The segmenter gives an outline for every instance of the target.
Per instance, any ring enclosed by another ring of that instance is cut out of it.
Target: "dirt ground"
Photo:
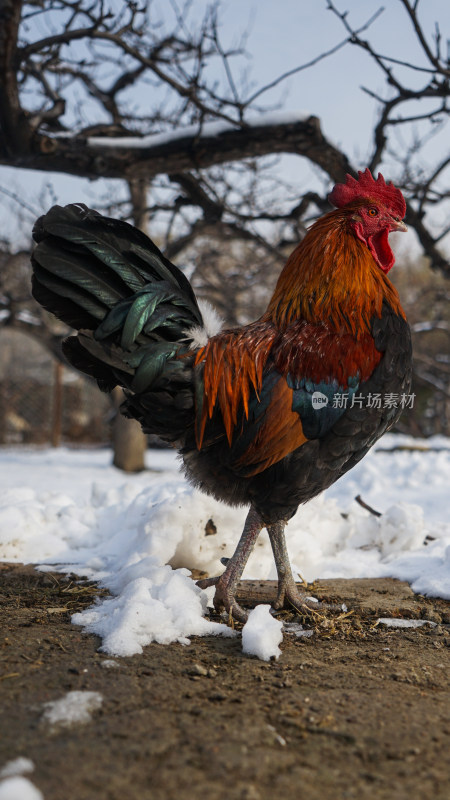
[[[191,646],[151,644],[141,655],[117,660],[119,667],[102,667],[110,657],[98,652],[100,641],[69,622],[71,613],[92,601],[93,586],[67,577],[39,574],[30,567],[0,564],[1,633],[0,638],[0,766],[21,755],[32,759],[36,767],[30,778],[48,800],[190,800],[199,796],[211,800],[235,800],[356,798],[360,800],[448,800],[450,793],[450,624],[450,603],[414,595],[406,584],[387,579],[319,581],[314,587],[317,597],[345,603],[354,613],[345,617],[329,613],[313,622],[314,632],[308,639],[285,634],[280,661],[267,663],[242,654],[240,638],[211,637],[192,640]],[[42,718],[44,704],[72,690],[95,690],[103,695],[103,704],[88,724],[52,730]],[[376,623],[379,616],[427,618],[436,624],[416,629],[390,629]],[[286,615],[286,621],[295,622],[298,617]]]

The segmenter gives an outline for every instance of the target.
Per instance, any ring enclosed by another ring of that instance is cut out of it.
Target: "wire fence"
[[[50,444],[57,446],[62,443],[104,443],[110,440],[110,426],[111,406],[107,397],[103,397],[96,385],[86,380],[78,379],[69,383],[64,380],[66,370],[60,365],[56,365],[48,383],[42,384],[30,379],[19,381],[9,379],[3,380],[0,389],[0,445],[35,444]]]
[[[2,330],[0,338],[0,445],[37,444],[92,443],[98,444],[110,441],[110,425],[113,409],[109,397],[101,393],[94,381],[84,378],[65,367],[40,346],[26,341],[27,349],[24,351],[24,341],[16,335],[7,337]]]

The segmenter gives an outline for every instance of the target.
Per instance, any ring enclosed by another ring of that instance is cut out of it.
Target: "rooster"
[[[188,480],[203,491],[228,504],[250,506],[240,540],[222,575],[197,582],[201,588],[215,585],[214,607],[244,622],[248,613],[236,602],[236,587],[260,531],[267,528],[278,575],[278,592],[274,607],[292,606],[302,612],[309,601],[296,587],[287,552],[284,528],[299,506],[317,495],[355,465],[400,416],[400,403],[391,400],[406,397],[411,381],[411,336],[397,292],[387,275],[395,260],[387,238],[392,231],[406,231],[403,193],[380,175],[375,181],[368,169],[334,187],[328,199],[335,208],[314,223],[287,261],[265,313],[256,321],[243,327],[221,330],[216,317],[198,303],[187,279],[143,233],[124,222],[106,218],[80,204],[52,208],[34,227],[33,294],[40,304],[79,332],[65,340],[63,347],[69,363],[96,379],[101,389],[108,392],[117,384],[126,390],[122,413],[139,421],[145,433],[157,434],[179,450]]]

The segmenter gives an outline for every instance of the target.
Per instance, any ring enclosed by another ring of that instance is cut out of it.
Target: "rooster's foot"
[[[216,577],[203,579],[196,582],[197,587],[204,589],[214,585],[216,589],[213,601],[215,610],[219,613],[224,609],[232,619],[243,623],[247,622],[248,614],[235,600],[234,594],[223,575]]]
[[[275,610],[288,609],[292,609],[292,608],[302,614],[314,615],[314,612],[321,610],[323,608],[322,604],[306,594],[298,591],[295,589],[283,589],[279,590],[276,601],[272,604]]]
[[[267,527],[268,532],[274,556],[278,577],[278,592],[276,600],[272,607],[276,610],[293,608],[301,614],[307,614],[311,617],[324,610],[341,610],[336,606],[327,605],[315,600],[309,596],[304,592],[299,592],[294,579],[292,572],[286,547],[284,531],[286,522],[282,520]]]
[[[343,611],[340,606],[321,602],[307,594],[298,590],[295,583],[288,582],[287,586],[282,579],[279,581],[278,594],[276,600],[272,606],[275,610],[288,609],[293,609],[303,615],[314,616],[324,611]]]
[[[231,623],[232,619],[245,623],[248,617],[247,612],[237,603],[235,596],[237,585],[244,569],[255,542],[263,526],[263,521],[256,509],[252,506],[248,513],[242,534],[235,552],[231,558],[224,561],[226,568],[224,573],[220,576],[197,581],[197,585],[204,590],[212,585],[216,587],[214,598],[214,607],[219,613],[223,608],[229,615]]]

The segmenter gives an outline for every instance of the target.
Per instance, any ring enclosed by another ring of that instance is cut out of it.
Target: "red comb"
[[[351,175],[347,174],[345,184],[340,183],[336,184],[328,197],[329,202],[338,208],[342,208],[358,199],[363,199],[378,200],[395,216],[403,218],[406,212],[406,204],[402,192],[390,182],[386,183],[383,176],[380,172],[376,181],[372,176],[370,171],[367,167],[364,172],[358,172],[358,179],[353,178]]]

